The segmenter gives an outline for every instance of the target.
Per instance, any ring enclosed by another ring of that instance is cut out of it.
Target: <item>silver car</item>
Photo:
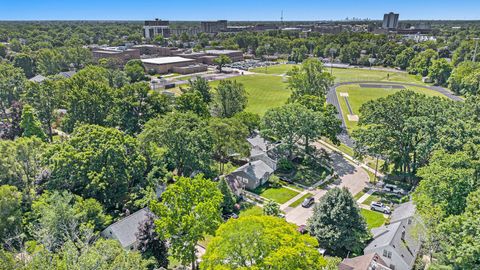
[[[372,202],[370,205],[370,209],[374,211],[383,212],[381,213],[389,214],[391,213],[391,209],[387,206],[382,203],[378,202]]]

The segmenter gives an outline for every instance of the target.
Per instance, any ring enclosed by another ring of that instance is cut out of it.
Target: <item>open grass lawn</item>
[[[368,227],[368,229],[370,229],[382,226],[385,223],[386,219],[383,215],[382,213],[376,212],[369,210],[365,209],[361,209],[361,215],[364,217]]]
[[[266,185],[264,185],[254,190],[254,194],[255,193],[265,198],[276,202],[280,204],[282,204],[288,201],[293,198],[300,193],[284,187],[273,187]]]
[[[244,85],[248,96],[248,102],[246,110],[248,112],[256,113],[262,116],[268,109],[281,106],[285,104],[290,95],[291,91],[287,89],[287,85],[280,76],[268,75],[246,75],[228,79],[231,80],[235,80]],[[220,81],[215,81],[210,83],[213,88],[217,87]]]
[[[296,65],[292,64],[281,64],[272,66],[264,67],[255,68],[248,71],[259,73],[269,74],[276,75],[281,75],[285,74],[291,70]]]
[[[358,193],[353,196],[355,197],[353,197],[355,201],[356,201],[362,197],[365,193],[364,191],[362,191],[358,192]]]
[[[252,216],[259,216],[263,215],[263,209],[260,207],[255,205],[248,208],[244,209],[240,211],[239,217]]]
[[[374,194],[370,195],[362,204],[366,205],[370,205],[371,203],[375,201],[376,202],[381,201],[381,197],[378,196]]]
[[[379,70],[373,70],[357,68],[349,68],[345,69],[339,68],[333,68],[333,74],[335,77],[335,82],[363,81],[380,81],[403,82],[408,82],[415,83],[423,85],[424,83],[422,82],[420,77],[402,72],[395,72]]]
[[[312,194],[308,193],[306,194],[288,206],[293,208],[299,206],[305,199],[313,196]]]
[[[362,88],[358,85],[344,85],[337,88],[337,95],[342,110],[342,114],[346,122],[347,128],[349,133],[358,128],[358,122],[348,121],[347,116],[349,112],[345,100],[345,98],[340,96],[340,93],[348,93],[349,95],[348,99],[351,107],[354,114],[360,115],[360,109],[363,104],[369,101],[388,96],[401,90],[397,89],[371,88]],[[407,87],[407,89],[412,90],[418,93],[424,94],[428,96],[439,96],[443,97],[443,95],[435,91],[424,88],[416,87]]]

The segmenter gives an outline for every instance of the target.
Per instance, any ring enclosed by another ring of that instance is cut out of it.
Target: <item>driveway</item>
[[[316,202],[318,202],[320,198],[324,196],[329,189],[337,187],[346,187],[354,195],[359,192],[362,191],[369,181],[369,174],[359,165],[355,164],[345,159],[340,153],[332,151],[332,150],[316,142],[315,147],[325,149],[329,154],[332,161],[332,166],[339,177],[339,180],[329,185],[323,189],[317,189],[309,191],[309,193],[313,194]],[[299,225],[306,224],[308,218],[312,216],[314,207],[304,208],[300,205],[294,208],[285,208],[286,216],[286,221]]]

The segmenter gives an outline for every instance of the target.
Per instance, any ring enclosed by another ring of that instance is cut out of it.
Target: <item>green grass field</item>
[[[276,202],[280,204],[282,204],[288,201],[293,198],[300,193],[284,187],[275,188],[273,187],[269,187],[265,185],[258,188],[253,192],[265,198]]]
[[[361,215],[364,217],[368,227],[368,229],[370,229],[382,226],[385,223],[386,219],[381,213],[372,211],[371,210],[361,209]]]
[[[285,74],[291,70],[296,65],[290,64],[278,64],[280,65],[276,65],[267,67],[263,67],[255,68],[248,71],[259,73],[275,75],[281,75]]]
[[[290,95],[291,91],[287,89],[287,83],[283,82],[282,77],[270,75],[246,75],[229,79],[234,80],[244,85],[248,96],[248,102],[246,110],[248,112],[256,113],[262,116],[268,109],[281,106],[285,104]],[[212,90],[219,85],[219,81],[211,82]]]
[[[409,74],[402,72],[395,72],[379,70],[374,70],[355,68],[342,69],[340,68],[333,68],[333,74],[335,77],[335,82],[365,81],[379,81],[402,82],[406,82],[415,83],[423,85],[421,78],[414,75]]]
[[[362,88],[356,84],[351,85],[345,85],[337,87],[337,95],[342,111],[343,116],[346,121],[347,129],[350,132],[358,128],[358,122],[350,121],[348,120],[347,116],[349,112],[345,100],[345,98],[340,96],[340,93],[348,93],[349,96],[348,99],[352,109],[353,113],[360,116],[360,109],[361,105],[371,100],[386,97],[401,90],[397,89],[371,88]],[[424,94],[428,96],[439,96],[443,97],[443,95],[435,91],[424,88],[418,87],[407,87],[407,89],[412,90],[418,93]]]
[[[305,199],[313,196],[312,194],[308,193],[306,194],[288,206],[293,208],[299,206]]]

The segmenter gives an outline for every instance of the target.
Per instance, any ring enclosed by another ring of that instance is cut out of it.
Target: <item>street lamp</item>
[[[331,75],[333,75],[333,57],[336,52],[336,49],[334,48],[330,48],[331,59],[330,63],[331,69]]]

